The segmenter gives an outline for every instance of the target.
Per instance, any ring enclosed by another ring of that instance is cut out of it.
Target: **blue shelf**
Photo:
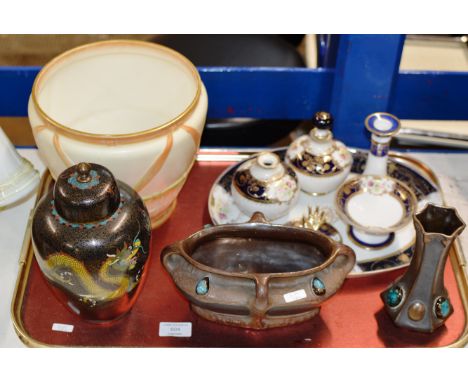
[[[245,117],[268,119],[308,119],[319,109],[332,110],[336,120],[335,135],[351,146],[368,147],[368,139],[364,131],[363,122],[366,115],[376,111],[388,111],[403,119],[468,119],[468,72],[398,72],[404,39],[404,35],[340,35],[338,43],[328,45],[337,47],[336,56],[336,67],[319,69],[204,67],[198,68],[209,95],[209,105],[208,118]],[[32,85],[40,67],[0,67],[0,116],[27,116],[27,104]],[[331,52],[321,52],[322,56],[331,57],[335,59]]]

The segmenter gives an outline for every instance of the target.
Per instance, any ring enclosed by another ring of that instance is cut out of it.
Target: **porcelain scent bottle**
[[[344,144],[333,139],[333,135],[331,131],[333,123],[333,117],[327,112],[321,111],[316,113],[312,121],[314,126],[308,135],[303,135],[291,143],[286,154],[286,160],[293,168],[296,172],[299,179],[301,189],[307,193],[315,195],[325,194],[337,189],[338,186],[345,181],[351,170],[352,162],[352,156]]]
[[[364,172],[364,175],[368,175],[387,176],[387,166],[389,146],[392,138],[394,136],[399,132],[401,126],[398,118],[391,114],[382,112],[378,112],[370,115],[366,118],[365,123],[366,128],[371,134],[371,146]]]
[[[147,210],[138,194],[126,184],[115,180],[112,174],[105,167],[95,164],[81,163],[65,170],[57,178],[54,188],[42,198],[35,210],[32,223],[32,234],[35,256],[43,274],[48,281],[57,297],[72,311],[85,319],[93,321],[106,321],[115,319],[129,311],[136,299],[141,288],[150,251],[151,222]]]
[[[415,253],[409,267],[404,275],[398,279],[386,290],[381,295],[387,312],[397,326],[421,332],[432,332],[443,324],[453,312],[452,305],[447,290],[444,285],[444,272],[449,250],[454,240],[465,229],[465,224],[454,208],[439,206],[429,203],[422,211],[414,216],[414,222],[416,233]]]
[[[270,152],[264,152],[247,161],[237,169],[233,177],[231,185],[231,191],[234,201],[241,211],[248,216],[252,216],[256,212],[262,212],[268,220],[274,220],[288,213],[297,201],[299,194],[299,187],[296,173],[275,154]]]
[[[395,238],[395,232],[404,227],[410,222],[413,214],[417,207],[417,199],[409,187],[400,181],[387,175],[387,166],[389,146],[392,137],[397,134],[400,128],[400,120],[391,114],[379,112],[369,115],[365,121],[365,126],[371,133],[371,147],[363,174],[347,181],[338,189],[335,204],[337,213],[345,222],[349,224],[348,235],[354,244],[367,249],[381,249],[391,244]]]

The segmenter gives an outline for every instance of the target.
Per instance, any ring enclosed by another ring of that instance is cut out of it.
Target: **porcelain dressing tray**
[[[351,227],[343,221],[337,213],[335,207],[336,191],[323,195],[312,195],[300,190],[298,202],[287,214],[273,221],[277,224],[295,225],[300,224],[313,226],[334,239],[353,248],[357,257],[357,263],[349,277],[358,277],[387,271],[406,266],[411,258],[414,249],[415,233],[413,225],[410,220],[404,225],[389,236],[388,240],[379,245],[371,246],[362,243],[353,235]],[[427,202],[442,203],[441,196],[434,175],[429,169],[419,162],[406,155],[391,153],[388,165],[388,171],[389,179],[394,179],[410,190],[417,200],[416,210],[420,210]],[[232,197],[230,186],[232,177],[238,167],[245,163],[245,159],[225,170],[214,183],[210,193],[208,205],[210,216],[214,224],[240,223],[248,221],[249,217],[238,208]],[[348,179],[352,179],[363,173],[367,157],[367,152],[359,150],[351,150],[353,157],[353,164]],[[285,148],[273,150],[282,160],[286,152]]]

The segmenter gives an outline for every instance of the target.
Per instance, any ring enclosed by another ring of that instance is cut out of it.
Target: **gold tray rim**
[[[32,218],[35,207],[52,180],[50,172],[47,168],[41,178],[37,193],[35,204],[30,213],[28,220],[19,259],[19,268],[11,305],[11,317],[14,329],[20,340],[28,347],[64,347],[62,346],[48,344],[37,340],[30,336],[23,324],[21,314],[25,291],[28,282],[29,272],[34,256],[31,241],[31,226]],[[466,264],[462,249],[458,239],[456,239],[449,253],[451,263],[455,276],[463,307],[465,319],[465,324],[461,334],[454,342],[442,347],[464,347],[468,342],[468,278],[466,270]],[[222,150],[201,150],[197,156],[197,162],[211,161],[220,162],[235,162],[246,158],[253,153],[258,152],[253,150]],[[403,153],[391,152],[388,155],[398,162],[406,162],[411,164],[418,168],[429,176],[439,190],[443,204],[446,205],[445,195],[440,187],[440,183],[436,175],[431,168],[417,159]],[[87,346],[69,346],[73,348],[85,347]]]

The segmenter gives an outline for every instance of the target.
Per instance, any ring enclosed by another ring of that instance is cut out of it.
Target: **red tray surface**
[[[191,311],[188,303],[177,290],[171,279],[162,267],[159,256],[163,246],[184,238],[210,222],[207,206],[207,198],[211,186],[219,173],[231,163],[218,163],[202,162],[195,165],[187,182],[179,197],[177,207],[172,217],[164,225],[153,232],[153,250],[149,273],[142,291],[132,311],[111,325],[98,325],[84,321],[61,305],[51,292],[42,276],[35,260],[31,266],[28,283],[23,301],[22,316],[24,327],[32,338],[50,345],[77,346],[220,347],[385,347],[443,346],[454,342],[462,333],[465,321],[464,311],[450,262],[445,270],[446,282],[455,312],[444,326],[431,335],[410,332],[396,328],[382,309],[379,293],[402,272],[396,271],[373,277],[347,280],[341,290],[322,306],[321,313],[308,322],[284,328],[261,331],[248,330],[216,324],[200,318]],[[159,322],[192,322],[192,338],[159,337]],[[74,331],[70,333],[51,331],[52,323],[74,324]]]

